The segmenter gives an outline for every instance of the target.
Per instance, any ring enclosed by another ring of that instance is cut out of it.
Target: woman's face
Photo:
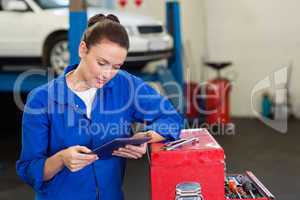
[[[127,54],[127,50],[116,43],[103,39],[99,44],[91,46],[89,49],[86,46],[85,42],[81,42],[79,50],[79,55],[81,59],[80,66],[81,64],[81,70],[85,80],[86,80],[88,85],[91,87],[101,88],[102,86],[114,77],[124,62],[126,58]]]

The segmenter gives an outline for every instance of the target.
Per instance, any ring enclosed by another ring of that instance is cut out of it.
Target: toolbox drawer
[[[226,178],[224,186],[225,186],[225,199],[228,200],[237,200],[241,199],[248,200],[274,200],[275,198],[274,196],[261,182],[251,171],[246,171],[246,173],[244,174],[230,174],[226,175]],[[228,182],[235,182],[235,185],[239,184],[240,185],[236,188],[240,188],[238,190],[242,188],[249,188],[249,186],[245,186],[251,184],[252,194],[249,193],[251,192],[246,192],[246,195],[242,195],[243,192],[240,193],[240,199],[237,194],[233,196],[231,196],[235,193],[233,192],[229,189],[229,183],[233,189],[234,184],[231,184]],[[243,185],[245,187],[242,187],[242,184],[245,180],[249,183]],[[241,176],[243,180],[241,182]]]

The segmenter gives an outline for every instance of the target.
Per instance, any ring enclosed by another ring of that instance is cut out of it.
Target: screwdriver
[[[242,185],[243,189],[247,192],[250,193],[251,197],[254,198],[255,198],[255,197],[252,192],[253,189],[254,191],[254,189],[250,181],[246,180],[245,180]]]
[[[237,177],[242,185],[242,187],[246,192],[250,194],[252,198],[256,198],[255,197],[252,191],[254,190],[253,186],[249,180],[244,176],[239,176]]]
[[[230,179],[228,185],[229,185],[229,189],[234,193],[238,195],[239,199],[243,199],[242,198],[238,191],[236,183],[234,180]]]

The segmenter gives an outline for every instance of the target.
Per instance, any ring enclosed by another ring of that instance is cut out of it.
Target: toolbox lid
[[[196,137],[198,138],[197,142],[194,142],[190,144],[186,144],[171,151],[187,151],[194,150],[201,151],[214,150],[218,149],[223,150],[222,148],[208,131],[207,129],[201,128],[199,129],[184,129],[181,131],[180,138],[191,138]],[[163,148],[164,144],[162,143],[152,144],[152,152],[157,152],[164,151]]]
[[[181,146],[173,150],[164,150],[164,143],[155,143],[151,145],[151,165],[169,166],[175,165],[190,164],[191,160],[208,164],[211,164],[217,162],[224,162],[224,152],[223,148],[219,145],[210,133],[205,129],[183,129],[180,136],[182,138],[190,138],[195,137],[199,139],[195,142]]]

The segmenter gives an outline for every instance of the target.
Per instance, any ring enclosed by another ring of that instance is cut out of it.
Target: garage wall
[[[285,67],[293,63],[293,69],[291,87],[291,93],[294,109],[300,114],[300,94],[297,90],[297,86],[300,85],[300,79],[296,80],[300,74],[300,36],[300,14],[298,10],[300,6],[300,1],[296,0],[290,0],[286,1],[280,0],[228,0],[224,1],[216,0],[181,0],[183,36],[184,46],[188,53],[188,63],[192,67],[190,79],[197,81],[210,78],[215,75],[211,70],[202,68],[202,59],[219,60],[230,60],[234,62],[234,66],[224,71],[229,76],[235,79],[231,99],[232,116],[253,116],[254,114],[251,108],[251,91],[255,85],[278,69]],[[165,20],[165,4],[160,0],[145,1],[140,9],[136,9],[132,0],[124,10],[147,14],[163,21]],[[259,92],[254,98],[256,107],[259,107],[261,99]]]
[[[251,91],[258,81],[262,80],[276,70],[286,66],[293,62],[293,70],[291,86],[291,94],[295,105],[294,109],[299,111],[300,105],[300,94],[296,87],[300,85],[300,80],[298,77],[300,74],[300,19],[300,12],[299,14],[300,1],[296,0],[290,0],[286,1],[280,0],[241,0],[243,1],[231,0],[222,1],[218,0],[206,0],[207,11],[208,39],[209,55],[211,59],[220,60],[232,60],[234,64],[233,68],[238,75],[234,85],[232,96],[232,113],[236,116],[253,116],[250,105],[250,97]],[[256,98],[256,103],[259,103],[260,98]]]

